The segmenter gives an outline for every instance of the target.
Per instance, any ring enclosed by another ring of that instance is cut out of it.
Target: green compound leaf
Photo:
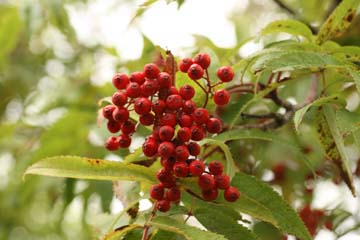
[[[306,25],[301,22],[294,20],[280,20],[272,22],[265,27],[261,32],[262,35],[274,33],[278,33],[283,32],[288,33],[292,35],[305,37],[307,40],[311,42],[313,37],[311,31]]]
[[[151,183],[156,183],[155,177],[156,173],[150,169],[139,165],[130,164],[126,164],[119,162],[74,156],[57,156],[43,159],[30,166],[25,172],[24,175],[32,174],[59,177],[77,178],[82,179],[105,180],[120,180],[137,181]]]
[[[332,13],[321,27],[316,40],[317,43],[320,44],[324,43],[326,40],[334,38],[342,35],[351,24],[352,21],[355,17],[356,12],[360,2],[359,0],[343,0],[338,6]]]
[[[283,200],[281,196],[268,185],[255,177],[242,173],[237,173],[232,181],[232,185],[238,188],[241,193],[239,200],[234,203],[227,203],[228,205],[238,209],[246,209],[248,205],[243,206],[244,202],[243,200],[245,197],[248,204],[252,202],[258,206],[266,210],[267,215],[266,219],[255,215],[255,217],[267,222],[271,223],[282,231],[294,235],[299,238],[304,240],[308,240],[312,239],[304,224],[296,212]],[[243,211],[251,215],[252,215],[253,208],[248,211]]]
[[[354,132],[360,129],[360,114],[357,112],[351,112],[347,110],[345,108],[343,109],[336,110],[335,115],[336,113],[336,121],[340,130],[342,135]]]
[[[157,216],[149,223],[153,226],[160,229],[167,231],[173,232],[183,236],[188,240],[197,240],[201,239],[212,240],[226,240],[228,239],[223,236],[212,232],[201,230],[195,227],[190,226],[169,217],[161,216]]]
[[[116,229],[106,234],[102,239],[105,240],[116,240],[121,239],[119,238],[123,236],[127,233],[135,229],[142,228],[143,228],[143,226],[135,224],[130,224],[132,225],[126,225]]]
[[[354,46],[345,46],[343,47],[339,47],[332,51],[332,55],[338,58],[353,62],[360,62],[360,47]]]
[[[315,106],[320,106],[326,103],[333,102],[340,102],[343,104],[345,104],[346,103],[344,99],[340,98],[340,96],[338,95],[332,95],[334,96],[323,97],[316,100],[308,104],[295,112],[294,119],[294,123],[295,129],[298,133],[299,131],[299,127],[306,113],[309,109],[310,107]]]

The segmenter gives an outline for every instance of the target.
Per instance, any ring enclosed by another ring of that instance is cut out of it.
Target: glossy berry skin
[[[198,179],[198,183],[199,187],[203,190],[207,190],[214,189],[215,187],[215,181],[213,176],[209,174],[202,174]]]
[[[166,158],[170,157],[173,153],[175,149],[173,144],[170,142],[166,141],[159,144],[158,149],[158,153],[161,157]]]
[[[120,123],[122,123],[126,122],[129,118],[129,112],[126,108],[122,107],[118,107],[114,110],[112,115],[114,120]]]
[[[137,114],[141,115],[149,113],[151,110],[151,105],[152,105],[151,101],[147,98],[142,97],[137,99],[136,98],[134,105],[134,109]]]
[[[172,79],[171,75],[165,72],[161,72],[157,77],[158,83],[160,88],[168,88],[170,87],[172,83]]]
[[[224,193],[224,198],[229,202],[234,202],[240,197],[240,193],[237,188],[231,186],[225,190]]]
[[[229,92],[223,89],[219,89],[221,90],[217,90],[214,94],[214,101],[216,105],[224,105],[228,104],[230,100],[230,96]]]
[[[170,208],[170,201],[166,199],[158,201],[157,201],[156,205],[156,209],[160,211],[161,212],[167,212]]]
[[[157,65],[153,64],[154,63],[149,63],[144,66],[143,71],[145,75],[145,77],[150,78],[148,79],[153,79],[157,77],[160,72],[160,71]]]
[[[129,121],[124,122],[121,127],[121,131],[123,134],[128,135],[132,134],[135,130],[135,125],[133,121],[127,120]]]
[[[158,115],[163,113],[166,107],[166,105],[165,101],[159,99],[157,100],[156,101],[152,103],[152,110],[155,114],[159,114]]]
[[[166,199],[172,202],[177,202],[179,201],[181,197],[181,193],[180,189],[176,187],[173,187],[169,189],[168,190],[166,193]]]
[[[122,73],[118,73],[114,75],[112,79],[112,82],[115,87],[120,90],[123,89],[125,89],[127,85],[129,82],[129,78],[126,74]]]
[[[214,175],[218,175],[222,174],[224,167],[222,163],[218,161],[212,161],[208,166],[210,173]]]
[[[193,61],[195,61],[193,62],[199,64],[203,69],[207,69],[209,66],[211,62],[211,60],[210,56],[206,53],[199,53],[194,57]]]
[[[182,108],[184,112],[188,114],[192,114],[196,108],[196,105],[194,101],[190,100],[186,100],[183,104]]]
[[[160,140],[165,141],[171,141],[172,137],[173,139],[174,133],[174,128],[170,126],[166,126],[168,125],[164,126],[163,126],[159,128],[159,134]]]
[[[222,129],[222,125],[221,121],[217,118],[209,118],[209,119],[206,123],[206,130],[210,133],[219,133]]]
[[[209,119],[209,114],[207,110],[203,108],[198,108],[193,112],[192,117],[195,122],[200,125],[206,123]]]
[[[146,80],[140,87],[141,91],[141,95],[145,97],[148,97],[153,95],[158,91],[159,87],[159,86],[156,80]]]
[[[193,64],[193,60],[190,58],[185,58],[181,59],[179,63],[179,67],[180,71],[186,73],[191,65]]]
[[[234,72],[231,67],[227,66],[223,66],[218,69],[217,74],[218,78],[223,82],[229,82],[233,80],[234,76]]]
[[[178,89],[174,86],[170,86],[168,90],[168,95],[179,95],[179,93]]]
[[[150,157],[154,157],[152,156],[156,155],[158,149],[158,145],[155,140],[148,140],[147,142],[146,140],[142,146],[142,150],[145,156]]]
[[[112,136],[113,137],[110,137],[106,140],[105,145],[106,148],[111,151],[115,151],[115,150],[119,149],[120,145],[119,147],[119,142],[118,142],[116,137]]]
[[[114,118],[112,117],[113,111],[117,108],[113,105],[108,105],[104,107],[103,106],[102,113],[103,117],[107,119],[111,120]]]
[[[189,168],[186,162],[176,162],[173,167],[173,169],[175,176],[180,177],[187,177],[189,170]]]
[[[204,132],[202,128],[196,125],[194,125],[190,128],[191,132],[191,139],[195,141],[199,141],[203,139],[204,135]]]
[[[139,117],[139,121],[142,125],[146,126],[150,126],[151,125],[154,123],[154,115],[151,113],[147,113],[145,114],[144,114]]]
[[[180,96],[185,100],[189,100],[193,98],[195,94],[195,92],[194,88],[190,85],[185,85],[180,87],[179,92]]]
[[[205,165],[202,161],[197,159],[197,160],[192,161],[189,166],[189,170],[192,176],[201,176],[202,174],[205,170]]]
[[[166,105],[169,109],[174,110],[181,108],[182,104],[183,104],[183,100],[181,96],[177,94],[173,94],[169,96],[168,96],[166,100]]]
[[[182,142],[186,142],[190,140],[191,138],[191,133],[190,128],[186,127],[182,127],[178,130],[177,134],[177,138]]]
[[[193,120],[191,116],[186,114],[184,114],[180,116],[178,120],[180,126],[182,127],[186,127],[190,128],[192,126],[193,122]]]
[[[113,120],[109,120],[107,123],[107,130],[108,128],[109,132],[114,133],[118,132],[120,130],[121,126],[121,124]]]
[[[216,187],[219,189],[225,189],[229,188],[230,184],[230,177],[226,175],[222,174],[220,175],[218,175],[214,177],[215,179]]]
[[[161,184],[152,185],[150,189],[150,197],[156,200],[160,200],[164,199],[164,188],[163,184],[159,183]]]
[[[140,85],[142,85],[145,81],[145,76],[143,72],[135,72],[131,73],[131,74],[129,78],[130,82],[135,82],[139,84]]]
[[[171,157],[167,158],[161,158],[161,164],[164,168],[167,171],[172,173],[173,171],[173,166],[175,163],[175,159]]]
[[[200,148],[199,144],[198,144],[195,142],[190,142],[188,145],[188,147],[189,151],[192,156],[196,156],[200,154]]]
[[[131,82],[127,85],[126,90],[126,95],[131,98],[136,98],[140,96],[141,92],[140,85],[136,82]]]
[[[167,170],[164,168],[163,168],[159,170],[158,171],[156,175],[157,179],[161,182],[163,183],[166,182],[170,181],[173,177],[172,172],[168,170]]]
[[[118,106],[122,106],[127,102],[127,98],[126,93],[122,92],[115,92],[112,96],[112,101],[114,105]]]
[[[218,195],[218,190],[216,188],[212,188],[214,189],[204,190],[202,192],[202,196],[204,199],[204,200],[208,201],[212,201],[216,199]]]
[[[170,126],[175,127],[176,123],[177,125],[176,119],[176,115],[172,113],[165,113],[162,117],[160,121],[161,125],[166,125]]]
[[[187,72],[188,77],[193,80],[197,80],[201,78],[202,78],[202,77],[204,73],[204,69],[198,64],[195,63],[191,65]]]
[[[123,134],[121,135],[117,138],[117,139],[119,143],[120,148],[128,148],[131,144],[131,138],[128,136]]]
[[[185,161],[189,158],[190,154],[188,148],[186,146],[182,145],[175,147],[175,157],[177,161]]]

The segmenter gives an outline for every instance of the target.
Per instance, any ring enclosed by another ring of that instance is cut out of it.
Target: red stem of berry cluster
[[[148,234],[150,227],[149,223],[150,223],[155,216],[156,214],[156,204],[154,203],[152,211],[150,217],[148,221],[144,226],[144,228],[143,235],[141,240],[148,240]]]

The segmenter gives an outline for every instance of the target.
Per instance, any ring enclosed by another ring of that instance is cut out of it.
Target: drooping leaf
[[[35,163],[28,168],[24,174],[24,176],[30,174],[43,175],[47,176],[62,177],[99,180],[120,180],[137,181],[151,183],[156,183],[155,172],[143,166],[112,161],[99,159],[95,159],[75,156],[58,156],[43,159]]]
[[[343,0],[332,13],[321,27],[316,40],[317,43],[320,44],[324,43],[326,40],[334,38],[339,36],[343,34],[347,29],[350,25],[352,21],[355,17],[356,12],[360,2],[357,0]]]
[[[198,228],[187,225],[172,218],[163,216],[157,216],[149,223],[153,226],[160,229],[176,233],[185,237],[185,239],[190,240],[206,239],[207,240],[227,240],[224,236],[211,232],[198,229]]]
[[[135,224],[130,224],[132,225],[126,225],[116,229],[106,234],[103,238],[103,240],[116,240],[121,239],[119,238],[123,236],[127,233],[135,229],[142,228],[143,228],[143,226]]]

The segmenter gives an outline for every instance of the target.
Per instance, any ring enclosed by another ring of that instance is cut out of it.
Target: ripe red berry
[[[183,111],[188,114],[192,114],[196,108],[196,105],[194,101],[190,100],[186,100],[183,104]]]
[[[173,171],[173,166],[175,163],[175,159],[171,157],[167,158],[161,158],[161,164],[164,168],[166,171],[171,172]]]
[[[222,127],[221,121],[217,118],[210,118],[206,123],[206,130],[210,133],[219,133],[221,131]]]
[[[189,170],[192,175],[195,176],[201,176],[202,174],[205,170],[205,165],[202,161],[197,159],[197,160],[192,161],[189,166]]]
[[[170,208],[170,201],[165,199],[163,200],[157,201],[156,205],[156,209],[160,211],[161,212],[167,212]]]
[[[140,116],[139,119],[140,123],[145,126],[149,126],[153,124],[154,122],[154,115],[151,113],[147,113],[145,114]]]
[[[207,190],[214,189],[215,187],[215,181],[212,175],[208,174],[202,174],[198,179],[198,183],[199,187],[203,190]]]
[[[230,177],[228,175],[222,174],[220,175],[218,175],[214,177],[215,179],[216,187],[220,189],[225,189],[229,188],[230,184]]]
[[[130,82],[135,82],[139,84],[140,85],[142,85],[143,84],[145,80],[145,76],[143,72],[135,72],[131,73],[131,74],[129,78]]]
[[[218,175],[222,174],[224,167],[222,163],[218,161],[212,161],[208,166],[210,173],[214,175]]]
[[[136,98],[134,105],[134,109],[137,114],[141,115],[149,113],[151,110],[151,105],[152,105],[151,101],[147,98],[142,97],[137,99]]]
[[[230,100],[230,96],[229,92],[223,89],[219,89],[221,90],[217,90],[214,94],[214,100],[215,104],[220,105],[224,105],[228,104]]]
[[[187,177],[189,170],[189,168],[186,162],[176,162],[173,167],[173,169],[175,176],[180,177]]]
[[[175,147],[175,157],[177,161],[185,161],[189,158],[190,154],[188,148],[186,146],[182,145]]]
[[[231,186],[225,190],[224,193],[224,198],[229,202],[234,202],[240,197],[240,193],[237,188]]]
[[[165,141],[171,141],[172,137],[173,139],[174,133],[174,128],[170,126],[165,125],[165,126],[160,127],[159,130],[159,134],[160,140]]]
[[[159,99],[157,100],[156,101],[152,103],[152,111],[156,114],[162,114],[164,111],[166,107],[166,103],[162,100]]]
[[[120,90],[123,89],[125,89],[127,85],[129,82],[129,78],[126,74],[122,73],[118,73],[114,75],[112,79],[112,82],[115,87]]]
[[[113,111],[114,111],[116,107],[113,105],[108,105],[104,107],[103,106],[102,113],[103,117],[107,119],[111,120],[114,118],[112,117]]]
[[[195,94],[195,92],[194,88],[190,85],[185,85],[180,87],[179,92],[180,96],[185,100],[189,100],[192,99]]]
[[[149,63],[144,66],[143,71],[146,77],[152,79],[156,78],[160,72],[160,71],[157,65],[153,64],[154,63]]]
[[[227,66],[223,66],[218,69],[217,74],[218,78],[223,82],[231,82],[229,81],[233,80],[234,76],[234,72],[231,67]]]
[[[148,97],[153,95],[158,91],[159,87],[159,86],[156,80],[147,80],[141,85],[140,90],[141,88],[141,95],[145,97]]]
[[[148,140],[144,142],[142,146],[142,150],[145,156],[149,157],[153,157],[157,152],[158,148],[158,145],[155,140]]]
[[[211,62],[211,60],[210,56],[206,53],[198,53],[194,58],[194,63],[196,63],[200,65],[203,69],[207,69],[209,66]]]
[[[212,188],[214,189],[204,190],[202,192],[202,197],[207,201],[212,201],[216,199],[218,195],[218,190],[216,188]]]
[[[150,197],[156,200],[162,200],[164,197],[164,188],[163,184],[159,183],[161,184],[156,184],[151,186],[150,191]]]
[[[171,142],[165,141],[166,142],[162,142],[158,147],[158,153],[161,157],[166,158],[170,157],[173,153],[175,149],[174,150],[174,146]]]
[[[170,201],[175,202],[179,201],[181,197],[181,193],[180,189],[176,187],[173,187],[169,189],[168,190],[166,193],[166,199]]]
[[[179,95],[179,93],[178,89],[174,86],[170,86],[168,90],[168,95]]]
[[[119,142],[118,142],[116,137],[112,136],[108,138],[105,143],[105,146],[108,150],[113,151],[117,150],[120,146],[119,147]]]
[[[166,100],[166,105],[169,109],[174,110],[178,109],[182,106],[183,102],[182,102],[183,100],[181,96],[176,94],[171,94],[173,95],[169,95]]]
[[[126,93],[122,92],[115,92],[112,96],[112,101],[114,105],[118,106],[122,106],[127,102],[127,98]]]
[[[131,82],[127,85],[126,90],[126,95],[131,98],[136,98],[140,96],[141,92],[140,85],[136,82]]]
[[[171,172],[168,170],[164,168],[160,169],[157,173],[157,175],[156,175],[158,180],[162,183],[171,182],[173,180],[173,176]]]
[[[160,88],[169,88],[172,84],[172,79],[171,75],[165,72],[161,72],[157,77],[158,83]]]
[[[190,131],[191,129],[191,139],[195,141],[199,141],[203,139],[204,135],[204,132],[202,128],[196,125],[192,125],[194,126],[191,126]]]
[[[192,126],[193,122],[193,120],[191,116],[186,114],[182,114],[179,118],[178,121],[180,126],[183,127],[188,127],[188,128]]]
[[[128,120],[122,124],[121,129],[121,130],[123,134],[128,135],[132,134],[135,130],[135,123],[133,121],[129,120]]]
[[[188,145],[188,147],[189,151],[192,156],[196,156],[200,154],[200,145],[195,142],[190,142]]]
[[[186,127],[182,127],[178,130],[177,134],[177,138],[182,142],[186,142],[190,140],[191,138],[191,133],[190,128]]]
[[[194,80],[198,80],[198,79],[202,78],[202,77],[204,73],[204,69],[198,64],[195,63],[191,65],[188,70],[187,73],[190,79]]]
[[[195,122],[200,125],[206,123],[209,119],[209,114],[207,110],[203,108],[198,108],[193,112],[192,116]]]
[[[121,126],[120,123],[117,122],[113,120],[109,120],[107,123],[107,129],[110,131],[108,132],[115,133],[119,131]]]
[[[186,73],[191,65],[193,64],[193,60],[190,58],[185,58],[181,59],[179,63],[179,67],[180,71]]]
[[[173,113],[166,113],[161,117],[160,121],[161,125],[166,125],[170,126],[175,127],[177,122],[176,121],[176,115]]]
[[[116,109],[114,110],[112,115],[114,120],[120,123],[122,123],[126,122],[129,118],[129,112],[126,108],[122,107],[116,107],[118,108],[114,108]]]
[[[130,146],[131,142],[131,138],[129,136],[122,134],[117,138],[117,139],[119,143],[120,148],[128,148]]]

